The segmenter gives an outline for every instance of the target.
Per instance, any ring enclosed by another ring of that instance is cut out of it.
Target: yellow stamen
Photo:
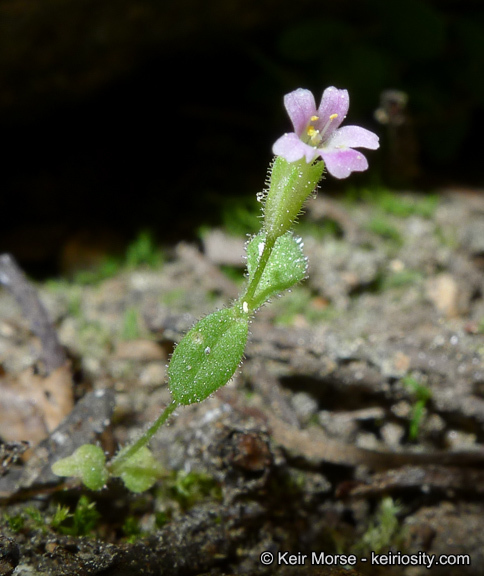
[[[307,129],[307,133],[310,139],[310,141],[313,145],[318,144],[320,140],[319,132],[320,131],[316,129],[311,125],[309,125]]]
[[[310,120],[313,121],[315,121],[319,119],[319,116],[315,115],[311,116]]]
[[[337,118],[339,116],[337,115],[339,114],[335,113],[331,115],[330,114],[329,120],[331,121]]]

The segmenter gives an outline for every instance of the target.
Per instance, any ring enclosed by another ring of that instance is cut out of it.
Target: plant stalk
[[[173,412],[178,407],[178,403],[172,401],[148,429],[144,432],[140,438],[131,445],[124,448],[107,464],[108,469],[110,470],[111,474],[116,475],[122,464],[128,460],[139,450],[147,444],[160,428],[167,420]]]

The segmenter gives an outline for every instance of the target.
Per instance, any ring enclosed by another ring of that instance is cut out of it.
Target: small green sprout
[[[127,541],[130,543],[132,543],[139,539],[142,536],[143,532],[141,529],[139,521],[136,517],[132,516],[127,516],[123,524],[122,529]]]
[[[230,235],[237,236],[244,236],[249,233],[252,234],[257,232],[260,227],[260,220],[257,211],[257,201],[253,198],[242,197],[244,198],[231,198],[225,201],[225,205],[222,210],[222,221],[224,228]]]
[[[421,273],[417,271],[409,269],[405,269],[394,272],[392,272],[383,276],[381,280],[380,285],[381,290],[385,290],[393,288],[399,288],[408,286],[413,285],[421,281],[423,277]]]
[[[123,318],[123,323],[121,331],[121,338],[124,340],[135,340],[140,337],[139,318],[139,314],[138,309],[133,307],[128,307],[125,311]]]
[[[407,218],[413,216],[419,216],[428,219],[432,218],[440,202],[440,197],[435,194],[428,194],[420,196],[409,196],[381,187],[376,186],[372,188],[357,189],[352,187],[347,189],[345,196],[347,202],[350,203],[361,201],[373,206],[381,211],[382,213],[400,218]]]
[[[96,510],[96,503],[91,501],[87,496],[82,495],[79,500],[73,513],[70,513],[66,507],[58,507],[51,524],[56,531],[62,534],[73,536],[86,536],[91,534],[95,529],[102,515]]]
[[[174,475],[171,480],[167,482],[168,486],[168,493],[170,497],[178,502],[183,510],[191,508],[195,503],[208,498],[213,498],[220,499],[220,491],[214,479],[210,476],[206,474],[198,472],[193,472],[177,471]]]
[[[51,520],[51,526],[54,531],[62,532],[62,526],[68,519],[72,517],[72,515],[68,507],[58,504],[55,512]]]
[[[355,552],[364,556],[372,552],[379,553],[393,546],[400,546],[402,538],[400,522],[398,516],[402,511],[401,505],[390,497],[384,497],[379,504],[376,511],[365,532],[355,547]]]
[[[21,514],[13,514],[3,513],[3,517],[8,527],[12,532],[17,533],[22,532],[24,529],[26,521],[25,515]]]
[[[7,524],[10,529],[15,532],[21,532],[25,530],[39,530],[45,533],[51,530],[61,534],[80,536],[84,536],[90,534],[94,529],[101,515],[96,509],[96,504],[83,495],[80,498],[73,513],[67,506],[58,505],[52,516],[34,506],[25,507],[20,513],[14,516],[4,515]]]
[[[388,221],[388,219],[382,216],[375,216],[367,223],[366,228],[369,231],[383,238],[392,242],[397,246],[401,246],[403,242],[402,236],[396,227]]]
[[[338,313],[336,309],[320,298],[316,296],[304,285],[298,285],[286,296],[282,300],[278,300],[273,303],[275,311],[275,323],[279,325],[291,325],[297,316],[301,316],[311,325],[333,319]]]
[[[418,436],[421,423],[425,413],[425,408],[427,403],[431,397],[431,390],[419,383],[417,380],[410,376],[405,376],[402,380],[403,384],[412,392],[415,397],[415,402],[412,409],[409,427],[409,439],[412,441],[416,440]]]
[[[93,285],[98,284],[107,279],[115,276],[119,271],[121,267],[121,263],[119,259],[114,257],[107,257],[98,265],[92,269],[80,270],[75,273],[73,280],[74,284],[81,285]]]
[[[132,243],[128,246],[125,259],[125,265],[129,268],[135,268],[141,266],[147,266],[154,269],[159,268],[163,263],[164,259],[162,251],[157,247],[151,232],[147,230],[142,230]]]
[[[25,513],[31,524],[34,528],[44,530],[46,529],[46,524],[45,517],[39,509],[34,506],[29,506],[25,508]]]

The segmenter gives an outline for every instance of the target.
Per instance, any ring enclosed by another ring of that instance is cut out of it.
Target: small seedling
[[[163,254],[159,248],[157,247],[151,232],[145,230],[140,232],[134,241],[128,246],[126,254],[125,265],[129,268],[133,268],[141,266],[146,266],[152,268],[159,268],[163,263]]]
[[[92,269],[84,270],[79,270],[74,276],[74,284],[81,285],[90,285],[97,284],[116,275],[119,271],[121,267],[120,259],[113,257],[106,257],[99,265]]]
[[[382,216],[378,216],[373,218],[367,223],[366,227],[369,231],[379,236],[384,239],[388,240],[392,242],[397,246],[401,246],[403,244],[403,240],[400,233],[396,227],[388,221],[388,219]]]
[[[132,516],[127,516],[123,524],[122,529],[127,541],[130,543],[134,542],[142,536],[142,532],[139,521],[136,517]]]
[[[123,318],[123,322],[121,334],[121,338],[124,340],[134,340],[140,337],[139,318],[139,314],[137,309],[133,307],[128,307],[125,311]]]
[[[242,360],[249,333],[249,325],[257,309],[274,297],[302,281],[307,276],[307,261],[304,255],[302,239],[294,235],[292,230],[306,200],[315,192],[325,170],[337,179],[347,178],[352,172],[367,170],[368,163],[364,155],[354,148],[378,149],[378,137],[366,129],[356,126],[340,127],[349,109],[348,91],[330,87],[325,90],[319,108],[309,90],[299,89],[286,95],[284,102],[295,131],[283,135],[274,143],[273,152],[276,156],[270,167],[266,191],[257,195],[257,200],[262,204],[261,230],[247,241],[247,280],[241,295],[231,305],[201,319],[176,346],[168,370],[169,384],[172,400],[157,420],[131,445],[124,448],[108,463],[97,446],[80,447],[73,455],[54,464],[53,473],[64,476],[77,476],[91,489],[101,489],[109,477],[120,477],[130,491],[139,492],[149,489],[162,476],[162,472],[146,445],[177,407],[203,401],[232,378]],[[145,237],[133,253],[139,263],[139,254],[150,254],[149,243]]]
[[[67,513],[66,508],[58,508],[54,517],[57,517],[57,531],[62,534],[66,534],[70,536],[87,536],[93,532],[96,527],[101,515],[97,510],[95,502],[91,502],[87,496],[82,494],[73,513]]]
[[[194,472],[177,471],[167,482],[168,493],[170,497],[178,502],[182,509],[186,510],[190,508],[197,502],[209,497],[216,498],[220,498],[220,491],[216,483],[212,477],[202,473]]]
[[[429,194],[419,197],[409,197],[387,189],[382,187],[375,186],[371,188],[365,188],[358,190],[354,188],[348,188],[346,192],[345,197],[348,203],[353,203],[357,201],[362,201],[373,206],[382,213],[400,218],[407,218],[413,216],[419,216],[430,220],[438,206],[440,199],[438,195],[433,194]]]
[[[390,497],[384,497],[379,504],[372,519],[369,524],[367,529],[355,547],[355,552],[363,556],[372,552],[379,553],[393,546],[401,544],[402,537],[400,524],[398,516],[402,511],[401,505]]]
[[[17,533],[21,532],[25,526],[25,516],[22,514],[13,514],[3,513],[3,517],[8,527],[12,532]]]
[[[425,408],[427,403],[431,397],[431,393],[430,389],[424,386],[411,376],[407,376],[402,379],[403,384],[412,392],[415,397],[415,402],[412,408],[409,426],[409,439],[412,441],[416,440],[418,436],[422,420],[425,413]]]
[[[54,531],[62,532],[62,526],[68,519],[72,517],[72,515],[68,507],[58,504],[55,512],[51,520],[51,526]]]

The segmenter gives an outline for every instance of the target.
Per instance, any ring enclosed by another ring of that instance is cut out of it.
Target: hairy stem
[[[111,473],[111,474],[116,475],[123,463],[130,459],[135,453],[147,444],[160,428],[167,420],[173,412],[178,407],[178,403],[172,401],[150,427],[143,433],[141,437],[130,446],[124,448],[109,462],[107,466]]]
[[[259,260],[256,270],[250,283],[249,284],[245,293],[239,300],[247,303],[249,309],[253,310],[254,306],[254,296],[272,252],[277,238],[266,238],[262,254]]]

